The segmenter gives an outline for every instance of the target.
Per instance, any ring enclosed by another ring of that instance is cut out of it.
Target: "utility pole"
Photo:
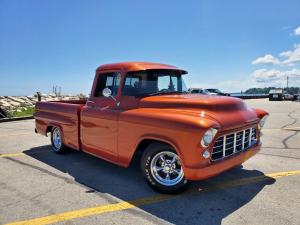
[[[287,75],[287,86],[286,91],[288,94],[288,87],[289,81],[289,77]]]

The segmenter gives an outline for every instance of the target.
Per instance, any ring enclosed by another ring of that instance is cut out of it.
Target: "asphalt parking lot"
[[[151,190],[144,181],[136,165],[127,169],[121,168],[89,155],[79,152],[70,152],[63,155],[58,155],[51,151],[49,138],[34,134],[34,120],[0,123],[0,224],[170,224],[277,224],[300,224],[300,102],[272,102],[262,99],[258,100],[246,100],[247,104],[252,107],[262,108],[268,111],[270,115],[263,130],[263,147],[260,153],[239,167],[207,180],[193,183],[185,193],[178,195],[161,195]]]

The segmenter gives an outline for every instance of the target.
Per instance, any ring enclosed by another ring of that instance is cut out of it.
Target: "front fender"
[[[259,119],[261,119],[265,116],[270,114],[264,110],[256,108],[253,108],[253,109],[256,113]]]
[[[203,149],[200,145],[200,141],[205,131],[209,128],[213,127],[217,129],[221,126],[215,120],[204,116],[202,118],[198,113],[197,116],[177,113],[172,114],[170,110],[166,113],[163,112],[167,110],[160,110],[160,113],[154,113],[154,110],[135,110],[133,112],[120,113],[119,121],[118,151],[120,158],[120,164],[127,166],[129,165],[135,152],[136,152],[137,148],[142,141],[146,139],[160,141],[168,144],[173,147],[181,158],[184,166],[192,166],[199,165],[201,158]]]

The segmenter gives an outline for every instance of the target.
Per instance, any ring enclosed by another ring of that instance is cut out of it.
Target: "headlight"
[[[209,145],[213,140],[213,139],[217,132],[217,130],[213,128],[211,128],[207,130],[204,134],[201,140],[201,143],[202,147],[208,147]]]
[[[259,125],[259,129],[261,129],[263,127],[268,116],[267,114],[266,116],[265,116],[260,120]]]

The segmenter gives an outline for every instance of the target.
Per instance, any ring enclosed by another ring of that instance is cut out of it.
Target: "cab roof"
[[[160,69],[177,70],[182,71],[183,74],[185,74],[188,72],[184,70],[174,66],[165,64],[149,62],[120,62],[118,63],[106,64],[102,65],[97,68],[97,71],[104,70],[117,70],[136,71],[146,70],[155,69]]]

